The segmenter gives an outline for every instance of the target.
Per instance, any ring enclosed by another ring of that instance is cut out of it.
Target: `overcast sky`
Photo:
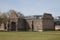
[[[6,10],[6,12],[11,9],[13,9],[22,13],[25,15],[43,15],[41,14],[48,12],[46,13],[50,13],[54,15],[55,16],[59,16],[60,14],[60,0],[0,0],[0,11],[3,12],[1,11],[5,12]]]

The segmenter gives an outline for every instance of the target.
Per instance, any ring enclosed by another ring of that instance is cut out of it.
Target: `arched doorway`
[[[11,22],[11,31],[16,31],[16,23],[15,22]]]

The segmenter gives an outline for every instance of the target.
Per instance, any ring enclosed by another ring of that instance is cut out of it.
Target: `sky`
[[[27,16],[28,15],[43,15],[43,13],[50,13],[54,16],[60,16],[60,0],[0,0],[0,12],[8,12],[10,10],[14,10],[18,12],[20,12],[25,15]]]

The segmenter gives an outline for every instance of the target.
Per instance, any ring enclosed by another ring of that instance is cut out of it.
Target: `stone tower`
[[[55,30],[54,23],[54,19],[51,14],[45,13],[44,14],[42,18],[42,29],[45,30]]]

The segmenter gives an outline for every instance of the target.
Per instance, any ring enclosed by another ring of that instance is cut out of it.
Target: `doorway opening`
[[[15,22],[11,22],[11,31],[16,31],[16,23]]]

